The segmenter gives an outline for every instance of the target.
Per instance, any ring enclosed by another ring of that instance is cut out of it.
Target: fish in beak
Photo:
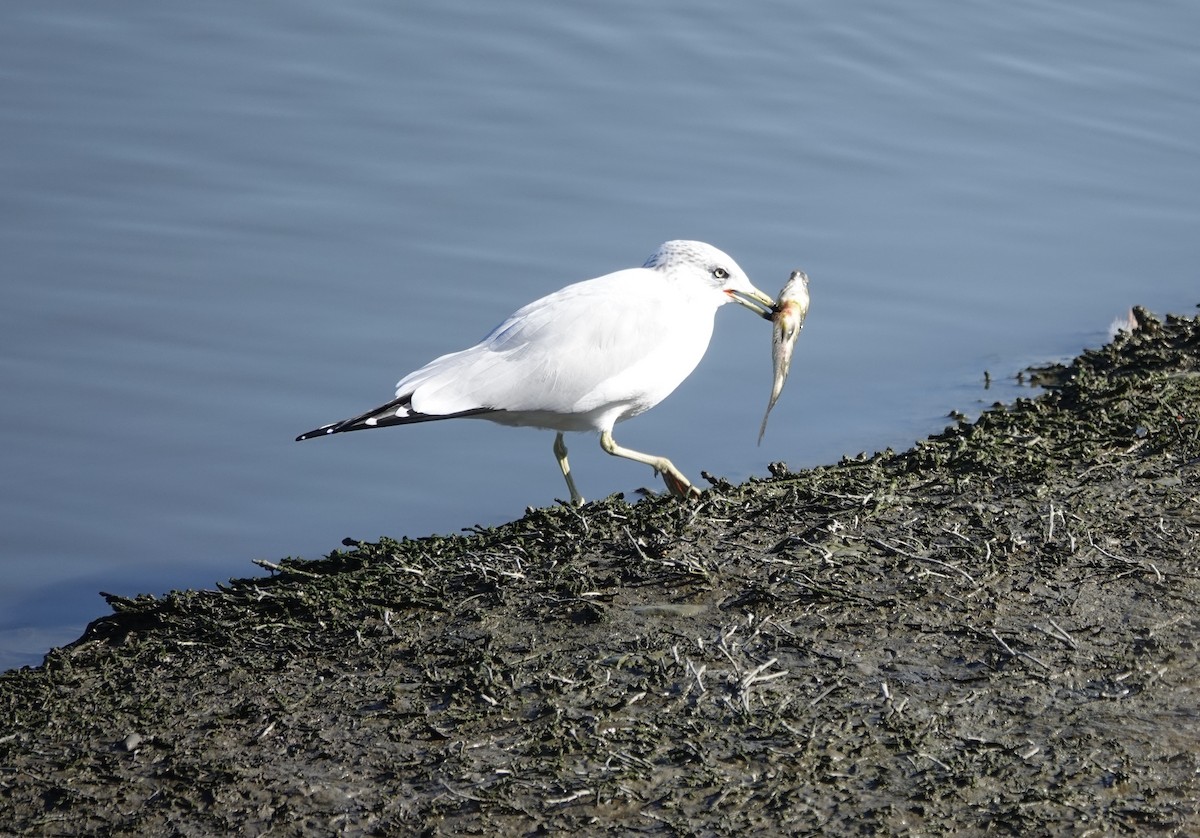
[[[789,373],[793,349],[808,312],[810,300],[807,275],[802,270],[795,270],[772,305],[771,314],[763,315],[773,322],[772,350],[774,380],[769,402],[760,429],[758,444],[762,440],[770,413],[781,393]]]

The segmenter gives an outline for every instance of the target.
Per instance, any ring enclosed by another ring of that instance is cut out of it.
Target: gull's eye
[[[718,267],[712,270],[712,274],[715,278],[719,280],[723,280],[729,277],[728,271],[722,267]]]

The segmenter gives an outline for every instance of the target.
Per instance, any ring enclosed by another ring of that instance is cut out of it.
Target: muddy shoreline
[[[1139,330],[1044,374],[1049,390],[958,423],[903,453],[886,452],[794,473],[777,463],[771,477],[734,487],[716,478],[699,501],[606,499],[583,507],[534,509],[519,521],[457,537],[349,544],[322,561],[278,561],[266,577],[233,581],[217,590],[109,600],[115,610],[42,664],[0,675],[0,831],[32,835],[595,834],[1195,835],[1200,831],[1200,328],[1195,318],[1156,319],[1138,310]]]

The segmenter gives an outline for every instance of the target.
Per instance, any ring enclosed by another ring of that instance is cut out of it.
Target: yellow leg
[[[559,432],[556,436],[553,448],[555,455],[568,487],[571,497],[571,502],[575,505],[582,505],[584,501],[583,497],[579,494],[570,471],[563,433]]]
[[[612,455],[625,458],[651,466],[657,474],[661,475],[669,491],[677,497],[699,496],[700,493],[668,459],[645,454],[622,447],[615,442],[610,431],[602,431],[600,437],[600,443],[603,450]]]

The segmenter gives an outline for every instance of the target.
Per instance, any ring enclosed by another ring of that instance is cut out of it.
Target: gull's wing
[[[426,414],[452,414],[481,409],[525,413],[578,413],[593,410],[612,400],[657,402],[677,386],[700,359],[711,335],[712,315],[691,315],[675,289],[656,271],[641,268],[622,271],[565,287],[518,310],[474,347],[439,358],[397,383],[397,398],[409,396],[414,411]]]
[[[713,305],[699,304],[656,270],[637,267],[571,285],[520,308],[473,347],[437,358],[398,381],[395,400],[359,416],[310,431],[299,439],[339,432],[465,416],[480,416],[508,424],[534,425],[562,430],[600,429],[650,408],[676,388],[700,361],[711,337]]]

